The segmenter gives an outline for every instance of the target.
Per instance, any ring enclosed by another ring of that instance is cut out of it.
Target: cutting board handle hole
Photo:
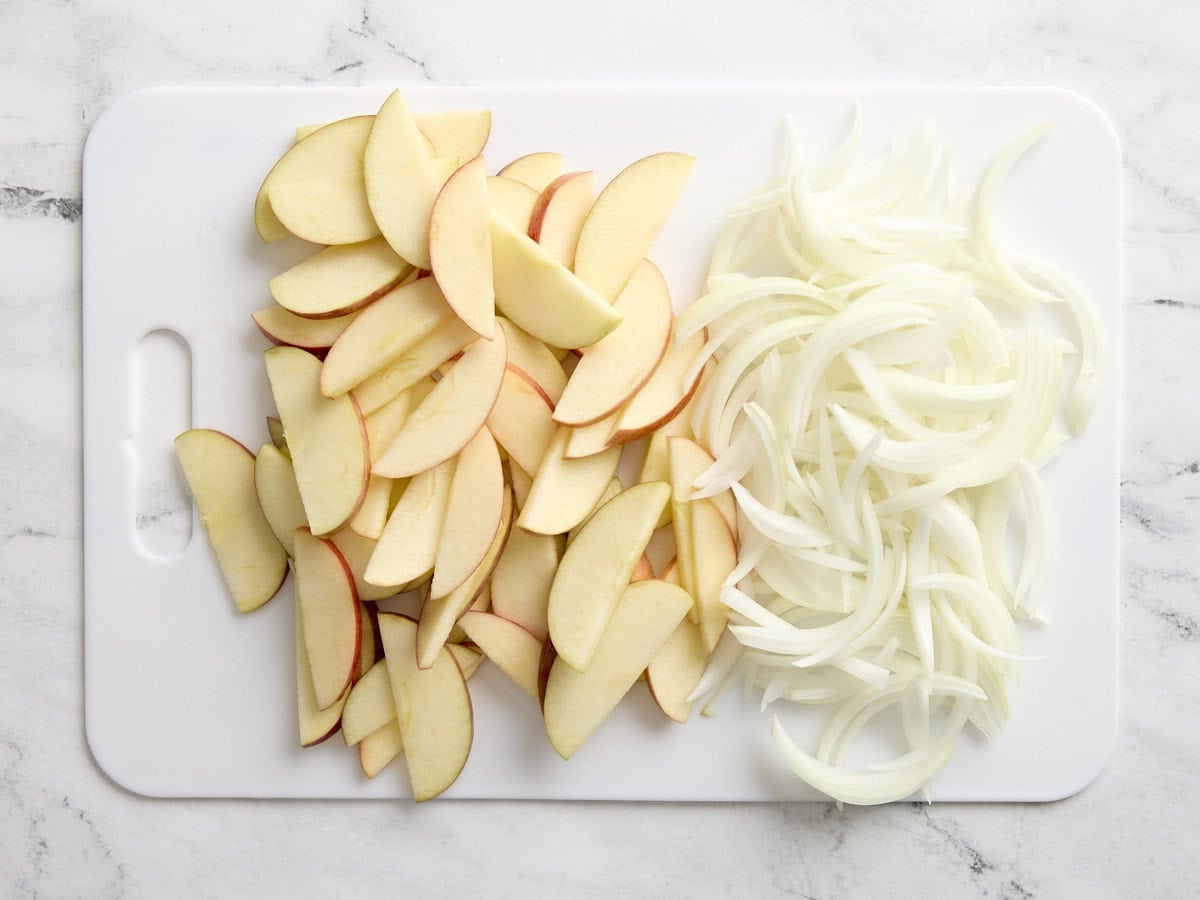
[[[152,557],[168,558],[180,554],[189,543],[192,533],[192,503],[185,479],[174,450],[173,439],[191,426],[192,393],[191,382],[191,352],[187,341],[174,330],[160,328],[145,334],[138,343],[133,355],[131,400],[133,495],[133,536],[141,550]]]

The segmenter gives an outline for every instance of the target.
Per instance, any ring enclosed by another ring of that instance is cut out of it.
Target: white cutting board
[[[271,405],[260,354],[265,345],[247,315],[270,302],[265,281],[304,254],[295,241],[265,246],[254,233],[250,209],[259,182],[299,125],[374,111],[388,92],[382,89],[163,89],[134,93],[115,104],[90,133],[84,160],[83,366],[86,731],[95,760],[116,782],[144,795],[201,797],[399,797],[409,795],[402,764],[368,782],[339,736],[303,752],[296,741],[290,583],[267,607],[245,617],[234,613],[200,529],[181,497],[169,440],[188,425],[221,428],[257,450]],[[486,106],[494,111],[489,168],[536,149],[564,152],[568,169],[593,168],[601,185],[627,163],[661,149],[687,151],[698,157],[692,180],[652,253],[668,278],[677,307],[696,295],[722,209],[773,174],[780,160],[782,114],[794,116],[814,160],[829,152],[846,130],[854,98],[862,99],[868,146],[878,146],[921,117],[932,115],[958,141],[960,178],[973,180],[1000,145],[1037,121],[1054,120],[1059,127],[1016,168],[1001,198],[1001,232],[1013,247],[1057,260],[1081,280],[1104,315],[1111,359],[1104,395],[1090,431],[1049,468],[1048,484],[1056,513],[1056,554],[1045,607],[1051,626],[1023,628],[1024,648],[1047,659],[1026,667],[1007,730],[991,744],[967,736],[931,788],[935,800],[1050,801],[1090,784],[1106,763],[1115,737],[1118,556],[1118,353],[1119,149],[1102,112],[1076,95],[1056,90],[630,90],[411,88],[405,92],[414,110]],[[476,725],[473,753],[448,797],[581,798],[661,800],[769,800],[815,798],[785,769],[769,738],[770,716],[732,695],[715,717],[677,726],[660,715],[641,684],[570,762],[560,760],[546,741],[535,705],[487,665],[471,683]],[[161,548],[180,523],[193,528],[183,548],[151,554],[141,544]],[[817,720],[805,716],[790,722],[802,746],[812,747]]]

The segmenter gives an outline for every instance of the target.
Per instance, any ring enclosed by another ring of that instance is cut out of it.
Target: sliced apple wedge
[[[349,569],[354,580],[356,592],[360,600],[372,602],[383,600],[393,596],[399,592],[397,586],[391,585],[384,586],[374,585],[365,580],[365,572],[377,546],[377,540],[362,536],[347,526],[337,532],[329,538],[339,550]]]
[[[563,552],[563,540],[560,536],[535,534],[520,528],[514,528],[499,559],[491,579],[492,608],[495,613],[520,625],[541,641],[548,636],[547,609],[550,591]]]
[[[572,543],[582,528],[586,526],[599,509],[623,491],[624,487],[619,478],[613,477],[605,487],[603,491],[587,515],[580,522],[567,532],[565,541],[566,545]]]
[[[359,661],[354,678],[355,683],[362,678],[378,659],[377,644],[377,631],[375,627],[374,608],[369,609],[360,596],[359,611],[361,626]]]
[[[660,482],[637,485],[619,494],[600,508],[567,547],[552,586],[548,606],[549,635],[562,662],[581,670],[589,666],[610,617],[647,545],[662,509],[671,497],[670,485]]]
[[[395,717],[381,728],[360,740],[357,745],[362,769],[368,779],[372,779],[403,752],[403,740]]]
[[[702,372],[693,378],[686,377],[707,339],[706,333],[700,332],[681,345],[671,341],[657,367],[640,390],[635,393],[622,411],[619,424],[612,436],[613,443],[626,443],[650,433],[673,419],[689,402],[700,384]]]
[[[371,475],[369,479],[367,490],[358,510],[348,523],[348,528],[365,539],[376,541],[381,534],[390,510],[390,502],[393,491],[394,479]]]
[[[542,651],[542,641],[518,624],[492,613],[468,611],[460,618],[459,623],[469,639],[517,685],[534,699],[538,699],[538,672]]]
[[[271,208],[279,222],[293,235],[316,244],[337,245],[356,243],[379,236],[380,231],[367,203],[362,169],[352,171],[324,173],[301,181],[290,181],[273,185],[268,189]]]
[[[532,486],[533,478],[509,459],[508,463],[509,477],[513,491],[516,511],[522,510],[527,500],[529,492]]]
[[[578,459],[566,459],[564,455],[571,431],[567,426],[559,427],[534,478],[517,524],[528,531],[549,535],[565,533],[573,528],[589,514],[615,473],[620,459],[621,447],[613,447],[597,455]]]
[[[496,307],[508,318],[529,334],[548,344],[559,347],[585,347],[595,344],[616,327],[621,316],[605,301],[525,234],[493,212],[491,216],[492,259]]]
[[[517,231],[527,231],[533,211],[539,196],[537,191],[522,182],[501,176],[488,176],[487,181],[489,207]]]
[[[506,492],[501,462],[495,441],[490,431],[484,425],[459,453],[452,478],[445,521],[435,560],[431,594],[435,598],[444,597],[460,586],[480,564],[493,543],[501,521]]]
[[[325,359],[321,377],[321,388],[327,397],[336,397],[345,393],[410,350],[455,315],[433,278],[420,278],[395,288],[363,310],[332,345]]]
[[[654,658],[691,606],[691,598],[678,587],[659,580],[648,580],[625,586],[587,668],[581,671],[570,665],[560,654],[551,667],[546,683],[543,705],[547,734],[556,751],[565,759],[569,759],[608,716]]]
[[[175,448],[219,568],[239,612],[247,612],[262,606],[279,590],[287,574],[287,556],[259,502],[255,483],[256,459],[250,451],[228,435],[207,429],[191,429],[175,438]]]
[[[384,367],[376,371],[352,389],[363,411],[366,415],[403,391],[420,383],[439,367],[463,350],[477,335],[456,316],[449,316],[430,333]]]
[[[545,343],[531,336],[506,318],[498,316],[497,320],[504,330],[508,347],[508,363],[524,372],[546,395],[552,404],[557,403],[567,383],[567,375],[555,354]]]
[[[710,499],[701,499],[691,503],[692,564],[695,568],[696,602],[702,634],[707,650],[711,653],[727,626],[729,610],[720,600],[721,591],[728,577],[737,565],[737,544],[721,512]]]
[[[615,301],[614,308],[622,317],[621,323],[600,341],[582,351],[580,359],[555,407],[554,418],[559,423],[581,426],[595,422],[617,411],[646,383],[664,355],[670,338],[673,314],[666,282],[658,268],[647,260],[642,260]]]
[[[447,649],[458,664],[463,674],[465,680],[469,681],[485,659],[484,655],[478,650],[456,643],[446,644]]]
[[[255,458],[254,467],[254,484],[261,510],[277,539],[289,557],[294,557],[294,533],[296,528],[308,526],[292,463],[274,444],[264,444]]]
[[[420,670],[416,664],[417,624],[406,617],[385,613],[380,615],[379,623],[408,772],[415,801],[420,802],[436,796],[452,785],[466,764],[473,737],[473,720],[471,703],[463,673],[449,651],[439,648],[432,666]]]
[[[328,319],[315,319],[298,316],[275,304],[252,314],[252,318],[261,333],[275,345],[288,345],[311,351],[327,350],[356,316],[357,312]]]
[[[470,345],[409,417],[393,442],[374,463],[373,472],[390,477],[407,477],[426,470],[457,454],[486,422],[499,393],[506,365],[507,347],[502,328],[496,327],[492,339],[478,338]]]
[[[571,427],[571,432],[564,455],[570,460],[594,455],[603,452],[614,445],[610,439],[619,422],[620,410],[588,425],[576,426]]]
[[[561,154],[556,152],[536,152],[520,157],[503,167],[498,174],[525,184],[535,191],[540,193],[552,182],[561,175],[563,167],[563,159]]]
[[[685,723],[690,715],[691,703],[688,698],[706,668],[710,652],[700,625],[685,619],[676,626],[670,637],[655,655],[646,670],[648,686],[653,697],[665,715],[678,722]]]
[[[412,267],[394,253],[381,237],[360,243],[332,246],[318,252],[268,281],[269,290],[278,304],[285,309],[299,316],[319,319],[341,317],[360,309],[401,283],[412,272]]]
[[[267,374],[284,429],[308,523],[316,535],[329,534],[344,526],[356,512],[366,491],[370,472],[368,439],[363,418],[349,395],[330,400],[321,394],[319,386],[321,362],[305,351],[289,347],[277,347],[265,351]]]
[[[540,194],[529,219],[528,232],[530,237],[544,247],[551,256],[568,268],[572,267],[577,243],[582,226],[595,201],[595,180],[592,171],[566,173],[555,179]]]
[[[342,735],[347,746],[354,745],[396,718],[396,711],[386,661],[380,658],[350,689],[342,711]]]
[[[444,526],[456,459],[451,458],[431,469],[413,476],[390,515],[364,573],[366,582],[380,586],[402,586],[420,578],[432,570]]]
[[[414,389],[406,389],[380,407],[364,417],[365,426],[367,430],[371,462],[373,463],[391,443],[404,425],[414,406],[420,400],[414,399]],[[373,480],[381,477],[372,475]],[[358,394],[353,395],[357,401]]]
[[[353,575],[343,556],[332,542],[315,537],[304,527],[295,532],[295,594],[313,680],[314,694],[318,708],[325,709],[337,702],[350,684],[357,668],[361,637],[361,622]]]
[[[499,394],[487,421],[487,426],[512,460],[524,470],[537,470],[555,433],[556,427],[552,419],[553,407],[549,398],[530,376],[510,363],[506,368]]]
[[[458,169],[446,182],[437,196],[431,212],[428,241],[432,272],[448,304],[463,322],[480,336],[490,338],[494,329],[495,296],[493,287],[487,175],[483,159],[477,156]]]
[[[276,417],[268,416],[266,420],[267,429],[272,443],[290,460],[290,454],[287,448],[286,439],[281,420]]]
[[[654,568],[647,554],[643,552],[636,565],[630,579],[630,583],[653,579],[655,576]]]
[[[617,297],[643,258],[677,200],[694,165],[694,157],[680,153],[666,152],[652,155],[635,162],[618,174],[598,196],[580,231],[574,259],[574,272],[601,296],[610,301]]]
[[[677,475],[669,476],[673,484],[676,478],[680,479],[680,492],[686,489],[686,496],[690,497],[696,479],[714,465],[715,461],[711,454],[696,442],[681,435],[667,438],[669,460],[678,470]],[[731,490],[727,489],[707,499],[717,507],[735,539],[737,535],[736,501]]]
[[[297,607],[295,618],[295,646],[298,724],[299,739],[301,747],[309,747],[320,743],[336,733],[340,726],[342,710],[349,693],[349,688],[331,705],[322,709],[317,702],[300,611]]]
[[[491,111],[486,108],[415,113],[414,118],[420,131],[431,143],[435,157],[450,157],[465,160],[478,156],[486,145],[492,125]]]

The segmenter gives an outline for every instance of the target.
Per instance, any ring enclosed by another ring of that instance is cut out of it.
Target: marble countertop
[[[699,896],[1183,896],[1195,893],[1200,849],[1200,724],[1195,717],[1199,671],[1200,406],[1192,395],[1200,316],[1200,61],[1194,50],[1200,11],[1193,3],[1111,4],[1103,15],[1070,0],[983,5],[950,2],[784,5],[757,0],[700,11],[697,4],[618,1],[571,11],[521,0],[487,15],[485,3],[217,2],[164,12],[162,3],[9,0],[0,9],[0,366],[0,449],[7,460],[0,506],[0,894],[15,897],[359,895],[399,887],[427,894]],[[81,150],[89,128],[117,97],[148,84],[420,84],[603,84],[1055,85],[1076,90],[1100,104],[1117,126],[1124,154],[1123,409],[1120,734],[1111,763],[1095,784],[1071,799],[1044,805],[907,804],[841,811],[830,805],[472,803],[286,802],[146,800],[117,787],[95,768],[82,731],[80,321]]]

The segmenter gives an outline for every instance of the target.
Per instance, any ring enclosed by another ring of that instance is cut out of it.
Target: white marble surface
[[[0,7],[0,308],[0,450],[7,461],[0,506],[0,895],[18,897],[362,895],[383,890],[437,896],[482,890],[488,895],[1125,897],[1194,895],[1200,880],[1200,731],[1196,685],[1200,680],[1200,566],[1195,549],[1200,516],[1200,409],[1193,396],[1195,346],[1200,336],[1200,59],[1195,50],[1200,8],[1190,2],[1091,4],[1061,0],[999,4],[782,4],[756,0],[720,5],[611,1],[586,11],[522,0],[484,18],[485,3],[215,2],[182,6],[147,1],[6,0]],[[1125,205],[1122,335],[1124,362],[1120,737],[1111,765],[1093,786],[1063,803],[1030,806],[908,805],[842,812],[825,805],[668,805],[445,802],[418,809],[395,803],[155,801],[135,797],[109,782],[92,764],[82,729],[80,486],[80,160],[87,129],[117,96],[149,84],[405,84],[424,80],[437,84],[673,84],[716,83],[1060,85],[1090,96],[1110,114],[1123,141]]]

